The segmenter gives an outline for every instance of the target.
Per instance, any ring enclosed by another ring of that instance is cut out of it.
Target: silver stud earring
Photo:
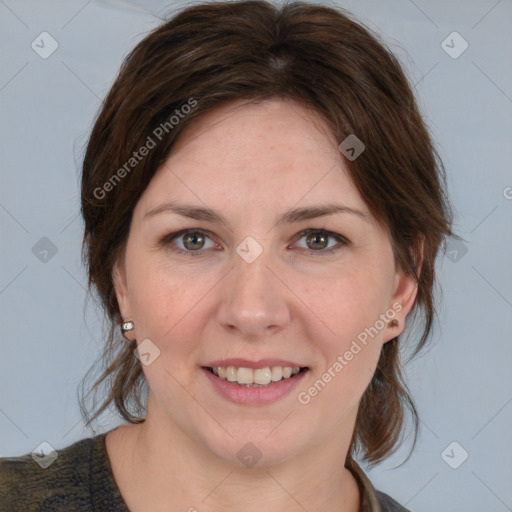
[[[133,321],[124,321],[121,326],[121,330],[122,334],[125,339],[129,339],[126,335],[127,332],[134,330],[135,326]]]

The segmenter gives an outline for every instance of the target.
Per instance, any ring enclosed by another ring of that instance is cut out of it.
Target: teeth
[[[299,373],[300,367],[267,367],[255,369],[242,367],[227,366],[229,367],[216,367],[212,368],[213,373],[219,377],[230,382],[235,382],[241,385],[251,387],[266,386],[272,382],[276,382],[290,377]]]
[[[230,366],[226,368],[226,379],[231,382],[233,382],[237,380],[237,372],[235,368],[236,367]]]
[[[237,377],[236,381],[240,384],[250,384],[254,383],[254,374],[253,369],[240,367],[237,371]]]
[[[259,369],[255,369],[253,372],[254,376],[254,383],[257,384],[266,385],[270,383],[271,381],[271,372],[270,368],[266,367],[266,368]]]
[[[271,380],[275,382],[281,380],[283,376],[282,367],[272,367],[271,372]]]

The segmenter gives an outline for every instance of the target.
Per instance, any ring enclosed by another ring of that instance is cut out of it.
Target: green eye
[[[214,244],[207,247],[205,241],[211,239],[207,232],[199,229],[188,229],[167,235],[162,241],[162,245],[169,246],[171,250],[179,253],[194,256],[195,254],[203,252],[201,249],[206,248],[213,248]],[[176,247],[176,242],[181,242],[182,247]]]
[[[212,239],[211,235],[208,231],[194,228],[182,230],[167,235],[161,240],[160,245],[168,247],[171,251],[189,256],[198,256],[206,252],[202,249],[213,249],[218,247]],[[306,246],[300,247],[313,256],[319,256],[332,253],[349,244],[349,242],[346,238],[339,234],[321,229],[308,229],[299,233],[295,239],[299,241],[304,238]],[[293,245],[287,247],[293,248]]]
[[[332,232],[321,229],[308,229],[299,233],[299,240],[305,238],[307,246],[303,248],[309,252],[310,254],[319,255],[336,251],[349,243],[347,239],[340,235]],[[329,246],[329,239],[334,240],[337,242]]]

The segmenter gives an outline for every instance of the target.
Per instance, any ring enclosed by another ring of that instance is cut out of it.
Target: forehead
[[[240,100],[232,101],[203,113],[188,124],[181,134],[174,147],[173,153],[207,131],[209,137],[223,138],[230,133],[238,139],[253,138],[264,140],[268,137],[277,134],[287,137],[295,137],[299,136],[316,141],[327,149],[327,145],[337,145],[334,136],[319,113],[307,106],[287,98],[275,98],[261,101],[251,100]],[[240,125],[244,125],[244,132],[239,132]],[[265,131],[261,131],[261,126],[265,126]],[[290,120],[294,121],[293,125],[288,124]]]
[[[274,162],[281,167],[283,163],[291,163],[301,160],[306,164],[317,160],[317,165],[327,159],[339,161],[340,157],[335,137],[319,114],[296,102],[286,99],[271,99],[262,102],[236,101],[207,112],[191,122],[179,137],[173,149],[171,156],[176,162],[183,153],[187,159],[194,158],[204,161],[212,159],[213,163],[226,162],[242,168],[251,167],[250,163]]]
[[[159,169],[141,199],[141,207],[152,207],[157,201],[186,199],[188,203],[201,201],[213,208],[225,210],[241,201],[246,207],[255,206],[275,209],[280,205],[290,206],[299,202],[331,202],[342,200],[355,207],[364,208],[364,203],[350,180],[348,170],[339,150],[337,141],[327,124],[317,113],[295,102],[288,100],[275,99],[257,103],[243,101],[233,102],[205,113],[192,121],[180,135],[168,159]]]

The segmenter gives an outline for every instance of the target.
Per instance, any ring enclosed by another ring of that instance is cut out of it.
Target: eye
[[[187,229],[166,235],[161,241],[159,245],[168,247],[171,251],[189,256],[198,256],[203,252],[202,249],[213,249],[217,246],[212,240],[209,232],[199,229]],[[298,234],[298,240],[305,238],[306,243],[306,247],[301,247],[311,255],[318,256],[332,253],[351,243],[344,237],[336,233],[320,229],[307,229]],[[210,245],[206,242],[210,240]]]
[[[207,232],[197,229],[188,229],[186,230],[182,230],[178,232],[170,234],[164,237],[161,242],[162,245],[169,246],[171,250],[182,254],[193,256],[196,254],[201,252],[201,249],[211,249],[215,247],[215,245]],[[206,240],[210,240],[211,245],[206,245]],[[178,242],[181,242],[181,248],[178,243]]]
[[[306,251],[315,256],[334,252],[340,249],[340,248],[349,244],[348,240],[339,234],[321,229],[307,229],[298,234],[300,240],[305,237],[306,245]],[[329,245],[329,239],[335,243]]]

